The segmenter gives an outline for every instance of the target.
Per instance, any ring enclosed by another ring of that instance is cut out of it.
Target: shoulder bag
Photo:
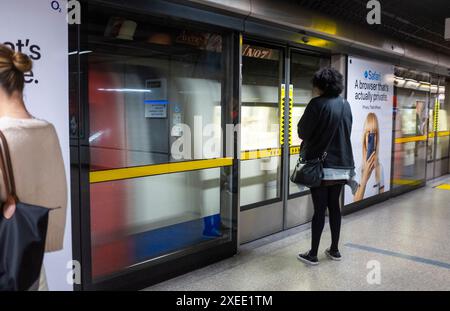
[[[315,159],[309,160],[305,160],[300,157],[294,169],[294,171],[290,178],[290,180],[294,183],[303,185],[309,188],[316,187],[320,186],[322,181],[323,173],[323,163],[327,155],[327,151],[330,145],[334,138],[343,118],[344,108],[344,102],[342,100],[340,117],[334,130],[329,142],[327,144],[324,151],[321,156]]]
[[[10,154],[6,139],[2,131],[0,131],[0,138],[2,147],[0,151],[0,163],[7,196],[7,200],[1,204],[0,217],[0,291],[21,291],[28,290],[39,278],[44,255],[49,213],[51,209],[21,202],[17,196]],[[15,204],[15,211],[10,219],[5,218],[4,213],[4,207],[7,205]]]

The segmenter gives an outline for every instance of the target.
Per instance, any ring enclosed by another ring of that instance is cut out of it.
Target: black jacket
[[[339,121],[342,105],[344,105],[343,118],[327,151],[328,154],[324,162],[324,168],[353,169],[355,168],[350,136],[352,128],[352,115],[351,108],[347,100],[340,97],[327,97],[321,96],[312,99],[307,106],[303,115],[298,124],[298,135],[303,141],[300,148],[300,156],[307,160],[320,157],[323,153],[332,136],[337,123]]]

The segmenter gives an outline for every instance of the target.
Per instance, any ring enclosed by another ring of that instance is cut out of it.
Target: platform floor
[[[211,290],[222,291],[231,290],[244,291],[275,290],[444,290],[450,290],[450,190],[433,188],[442,183],[450,183],[450,177],[446,177],[432,183],[421,189],[400,196],[344,217],[342,229],[340,249],[344,259],[340,262],[329,261],[323,253],[330,243],[330,231],[327,223],[323,234],[319,255],[320,265],[312,267],[307,266],[296,259],[297,252],[309,250],[310,242],[310,226],[305,225],[242,246],[238,255],[231,258],[148,288],[147,290]]]

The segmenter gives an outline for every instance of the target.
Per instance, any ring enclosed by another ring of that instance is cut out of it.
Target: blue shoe
[[[212,237],[214,238],[223,236],[221,235],[223,234],[219,231],[215,229],[210,230],[206,230],[206,228],[203,232],[203,236],[208,237]]]
[[[207,237],[220,237],[222,236],[221,229],[221,219],[220,214],[216,214],[218,215],[207,216],[209,217],[204,217],[204,226],[203,235]]]

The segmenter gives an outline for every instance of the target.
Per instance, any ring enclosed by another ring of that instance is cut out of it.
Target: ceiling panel
[[[381,25],[368,25],[366,21],[368,10],[366,7],[368,0],[289,0],[298,5],[354,24],[384,34],[403,40],[410,42],[414,44],[450,55],[450,42],[444,40],[445,18],[450,16],[450,0],[435,0],[431,1],[417,0],[381,0],[382,16],[382,21]]]

